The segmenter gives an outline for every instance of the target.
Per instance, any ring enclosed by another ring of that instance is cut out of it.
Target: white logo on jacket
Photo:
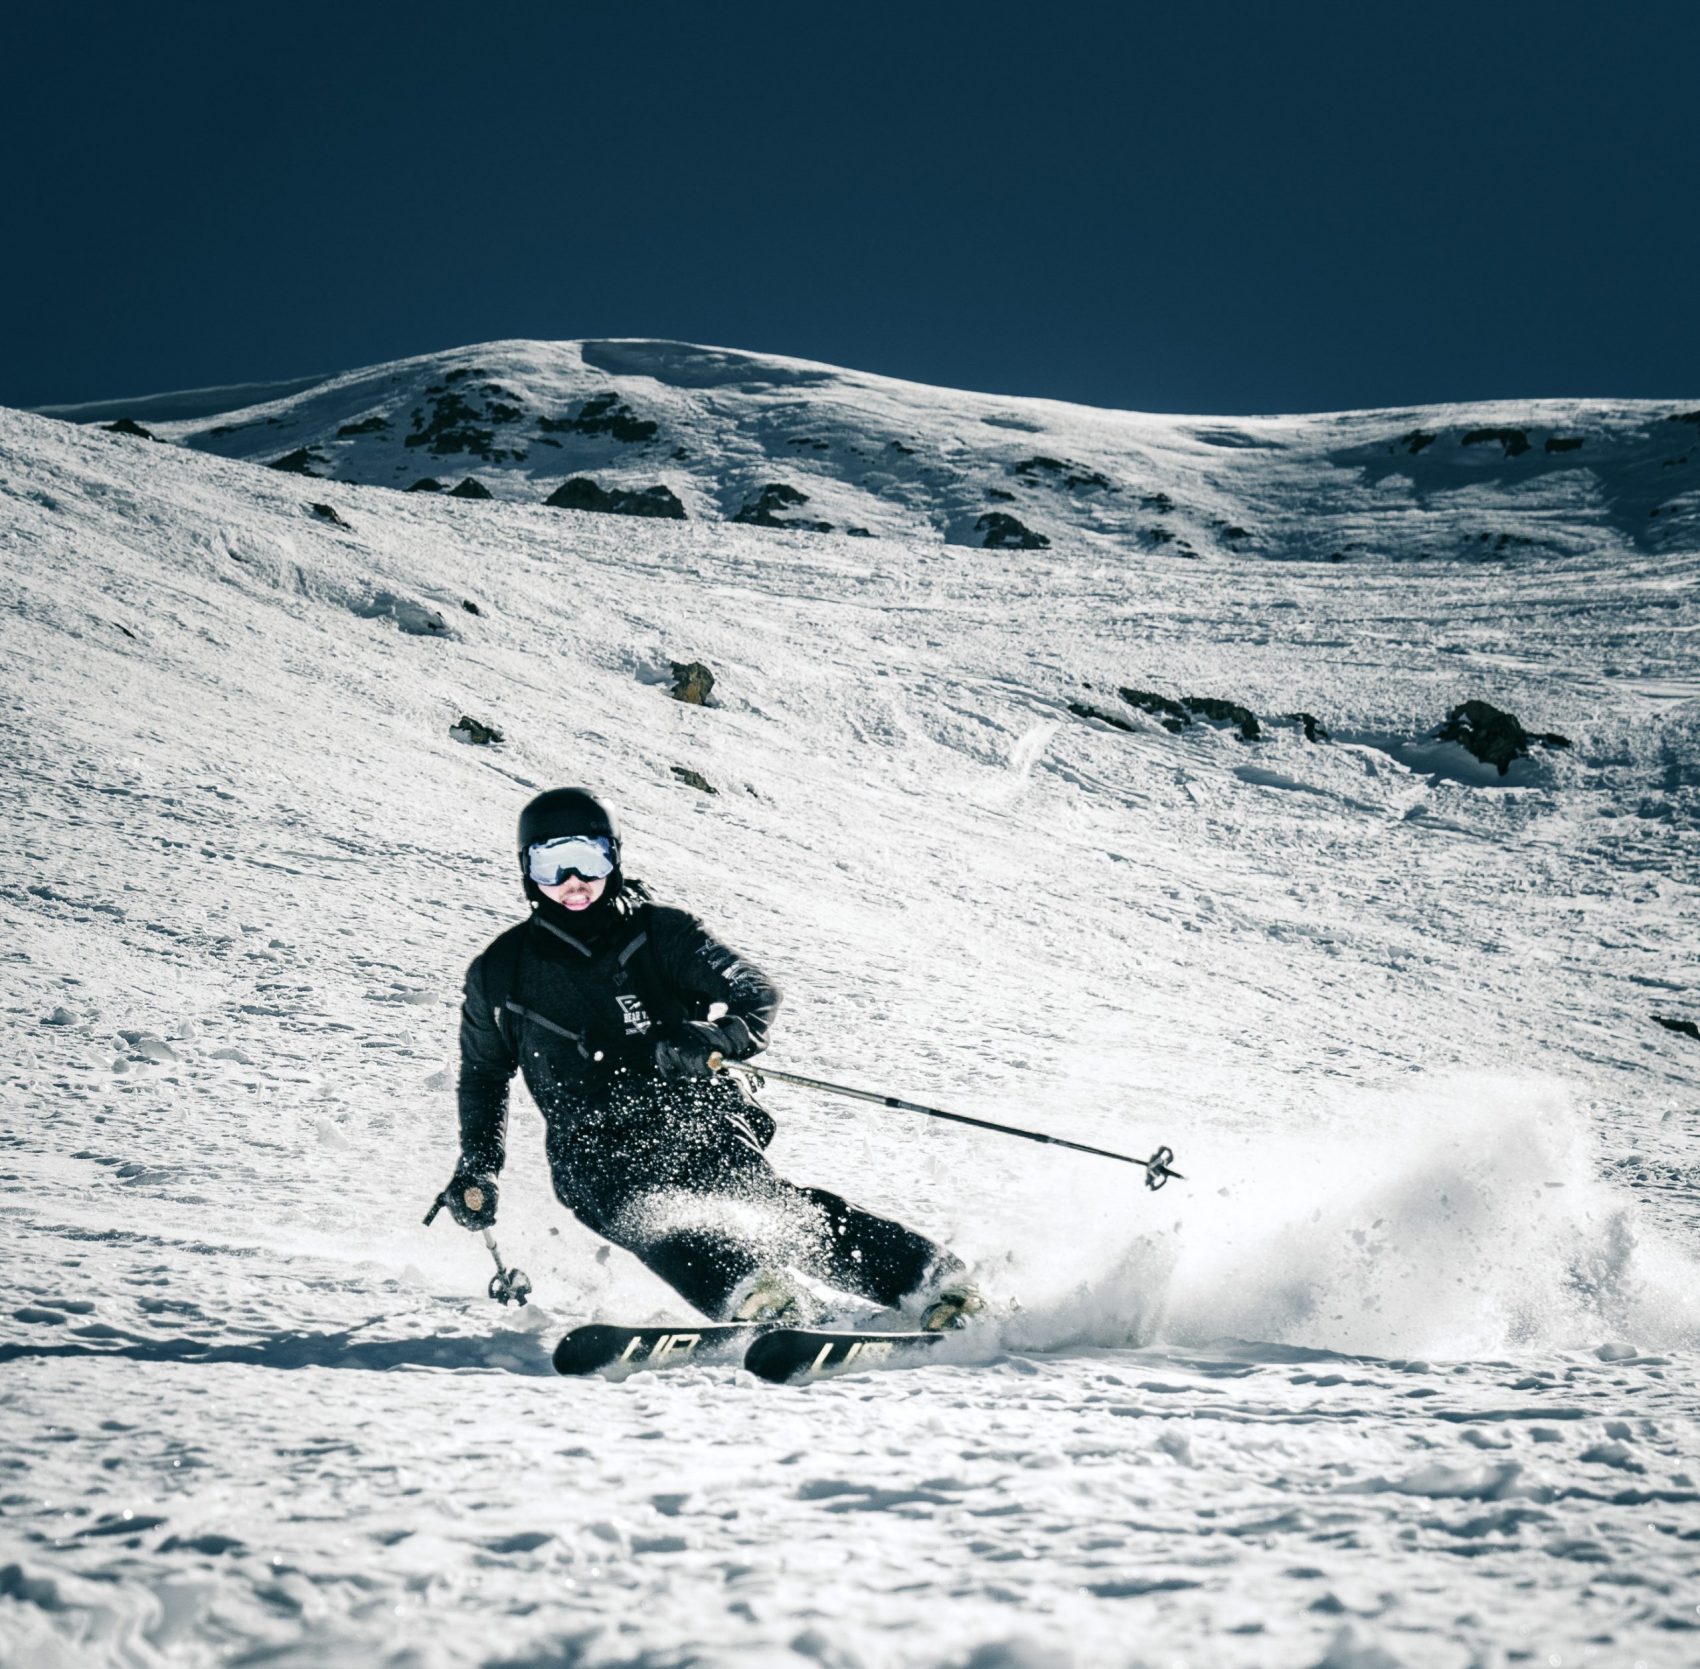
[[[622,1010],[625,1023],[626,1036],[642,1036],[650,1029],[652,1022],[639,997],[629,994],[617,994],[617,1000]]]

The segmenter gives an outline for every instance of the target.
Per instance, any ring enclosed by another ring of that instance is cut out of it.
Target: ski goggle
[[[527,873],[532,881],[541,886],[557,886],[571,874],[587,881],[605,878],[612,873],[615,863],[612,844],[607,838],[600,836],[570,836],[532,844],[527,850]]]

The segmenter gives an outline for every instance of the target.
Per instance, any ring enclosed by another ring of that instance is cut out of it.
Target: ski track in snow
[[[1620,537],[1597,493],[1544,486],[1548,545],[1498,562],[1400,561],[1460,509],[1393,481],[1373,535],[1392,556],[1333,565],[1111,548],[1091,527],[1045,551],[978,551],[879,526],[873,539],[569,514],[320,482],[0,410],[0,654],[7,666],[0,990],[9,1025],[0,1152],[0,1660],[25,1664],[753,1665],[1370,1669],[1693,1663],[1700,1632],[1700,1046],[1651,1019],[1694,1015],[1700,712],[1695,550]],[[925,1366],[784,1390],[721,1366],[581,1384],[551,1375],[548,1349],[577,1320],[680,1315],[660,1283],[577,1227],[547,1195],[537,1117],[519,1094],[498,1240],[538,1287],[523,1313],[490,1305],[478,1239],[418,1221],[453,1164],[452,1056],[461,969],[521,907],[506,848],[531,789],[567,779],[607,786],[626,815],[629,866],[776,975],[787,993],[773,1063],[1141,1154],[1167,1140],[1187,1180],[1149,1195],[1132,1169],[772,1086],[781,1168],[917,1222],[980,1260],[999,1313]],[[1214,425],[1032,404],[1017,415],[1034,450],[1104,460],[1107,432],[1171,489],[1205,471],[1228,516],[1304,522],[1344,457],[1381,456],[1398,414]],[[1575,740],[1487,786],[1404,750],[1468,695]],[[1256,746],[1203,725],[1174,737],[1117,701],[1121,684],[1318,714],[1333,741],[1274,726]],[[935,457],[959,456],[986,400],[940,393],[903,430]],[[652,680],[669,658],[710,664],[718,706],[674,704]],[[898,397],[866,378],[831,410],[835,446]],[[448,739],[463,711],[504,729],[494,751]],[[636,345],[596,344],[630,378],[657,369]],[[1570,406],[1562,423],[1585,435],[1623,409]],[[1132,732],[1070,713],[1074,700],[1120,713]],[[332,497],[349,531],[308,511]]]

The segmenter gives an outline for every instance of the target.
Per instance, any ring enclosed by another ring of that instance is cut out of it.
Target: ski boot
[[[959,1330],[968,1326],[971,1320],[986,1308],[986,1300],[979,1288],[970,1280],[959,1278],[950,1281],[936,1292],[921,1310],[918,1323],[919,1331],[938,1332]]]
[[[735,1289],[728,1302],[727,1320],[764,1328],[784,1327],[807,1328],[819,1321],[825,1312],[823,1306],[784,1269],[760,1269],[751,1275]]]

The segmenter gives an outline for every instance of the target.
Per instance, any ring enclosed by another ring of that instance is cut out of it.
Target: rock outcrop
[[[572,477],[544,501],[550,507],[599,513],[670,519],[687,519],[684,505],[669,488],[660,484],[642,489],[604,489],[590,477]]]
[[[1051,541],[1044,535],[1029,528],[1017,518],[1005,512],[995,511],[982,515],[975,524],[975,531],[983,534],[982,549],[1003,549],[1041,550],[1050,548]]]
[[[797,508],[809,502],[809,496],[799,489],[784,483],[773,482],[766,485],[755,499],[747,501],[731,518],[734,523],[764,527],[831,533],[833,523],[798,517],[782,516],[780,512]]]
[[[466,745],[487,746],[501,744],[504,739],[503,733],[494,727],[486,725],[464,714],[449,729],[450,737]]]
[[[698,662],[681,663],[674,661],[669,663],[673,681],[670,692],[674,699],[693,705],[709,705],[716,677],[705,664]]]
[[[1528,757],[1531,743],[1550,749],[1566,749],[1572,746],[1568,738],[1554,732],[1530,734],[1515,716],[1482,700],[1469,700],[1455,706],[1434,734],[1434,740],[1456,743],[1482,763],[1494,766],[1502,777],[1506,775],[1514,761]]]

